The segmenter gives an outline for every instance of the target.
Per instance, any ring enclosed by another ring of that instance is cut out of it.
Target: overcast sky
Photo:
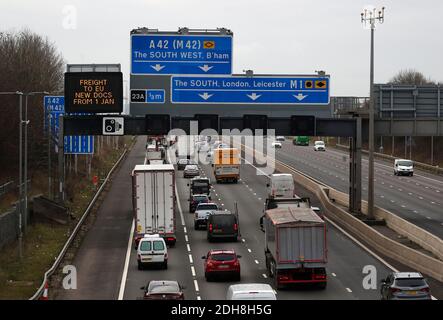
[[[0,30],[19,30],[26,27],[37,33],[44,35],[54,42],[68,63],[121,63],[125,79],[129,78],[130,43],[129,34],[132,29],[139,27],[155,28],[164,31],[176,31],[179,27],[208,28],[226,27],[234,32],[233,73],[241,73],[246,69],[253,69],[255,74],[311,74],[318,70],[325,70],[331,77],[331,96],[367,96],[369,91],[369,59],[370,31],[363,28],[360,19],[361,10],[368,5],[385,6],[385,23],[377,26],[375,37],[375,82],[380,83],[386,82],[401,69],[414,68],[434,80],[443,81],[443,43],[441,35],[443,30],[443,1],[439,0],[363,0],[159,0],[0,0]]]

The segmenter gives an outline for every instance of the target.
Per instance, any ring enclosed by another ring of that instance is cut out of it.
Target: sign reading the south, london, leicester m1
[[[330,101],[329,90],[329,76],[251,76],[209,77],[171,76],[171,103],[206,104],[280,104],[288,105],[292,104],[297,105],[328,105]]]
[[[209,35],[169,34],[131,34],[131,74],[136,75],[162,75],[185,74],[232,74],[232,34]]]
[[[79,113],[83,112],[94,113],[121,113],[123,110],[123,77],[121,72],[67,72],[65,75],[65,111],[68,113]]]

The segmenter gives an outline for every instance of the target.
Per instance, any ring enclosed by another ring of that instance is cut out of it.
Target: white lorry
[[[135,230],[134,234],[135,248],[137,248],[139,241],[146,234],[159,234],[165,241],[168,245],[174,245],[176,241],[176,235],[175,212],[176,205],[175,184],[175,172],[172,164],[157,164],[155,165],[136,165],[132,172],[132,179],[133,207],[135,223]]]
[[[268,190],[268,198],[280,198],[278,197],[289,198],[294,197],[294,182],[292,174],[280,173],[282,174],[272,174],[270,177],[270,183],[267,184]]]

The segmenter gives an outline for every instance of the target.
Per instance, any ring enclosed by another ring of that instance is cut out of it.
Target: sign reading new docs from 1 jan
[[[208,104],[265,104],[324,105],[328,105],[330,101],[329,88],[329,76],[315,77],[317,76],[282,76],[278,77],[256,76],[250,77],[242,76],[220,77],[201,77],[179,76],[171,76],[171,103]]]
[[[131,74],[136,75],[162,75],[185,74],[232,74],[232,34],[209,35],[171,34],[131,34]]]

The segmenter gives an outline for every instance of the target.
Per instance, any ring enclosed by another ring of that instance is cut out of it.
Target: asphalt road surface
[[[385,161],[375,161],[374,168],[374,196],[376,205],[392,212],[443,239],[443,177],[427,173],[415,168],[414,177],[393,175],[393,165]],[[349,193],[349,158],[346,152],[330,148],[327,148],[326,152],[315,152],[312,146],[295,146],[289,141],[284,141],[282,149],[277,149],[276,155],[277,159],[334,188],[343,192]],[[367,200],[368,170],[368,160],[362,159],[362,197]]]
[[[212,200],[218,203],[222,209],[234,210],[234,202],[238,203],[241,238],[238,242],[225,242],[209,243],[206,239],[206,231],[193,229],[193,214],[189,213],[188,205],[189,189],[187,185],[188,179],[184,179],[182,170],[176,172],[179,207],[177,215],[177,245],[169,250],[170,263],[167,270],[138,270],[136,263],[136,250],[130,250],[130,256],[124,293],[124,299],[137,299],[141,293],[140,287],[150,280],[177,280],[186,287],[184,291],[186,299],[224,299],[229,285],[238,282],[228,281],[207,282],[204,277],[203,261],[201,257],[211,249],[233,249],[242,256],[241,261],[241,283],[259,282],[272,284],[272,280],[266,277],[263,242],[264,236],[259,227],[259,218],[262,214],[266,190],[267,177],[257,176],[255,168],[249,165],[242,165],[241,172],[241,181],[237,184],[215,184],[212,190]],[[379,299],[378,283],[381,278],[385,276],[390,270],[332,226],[328,225],[329,262],[327,267],[329,281],[325,291],[307,287],[300,287],[277,291],[277,299]],[[363,288],[363,270],[364,266],[374,266],[378,272],[377,289],[368,290]],[[214,181],[210,166],[201,166],[202,175],[208,176]]]

